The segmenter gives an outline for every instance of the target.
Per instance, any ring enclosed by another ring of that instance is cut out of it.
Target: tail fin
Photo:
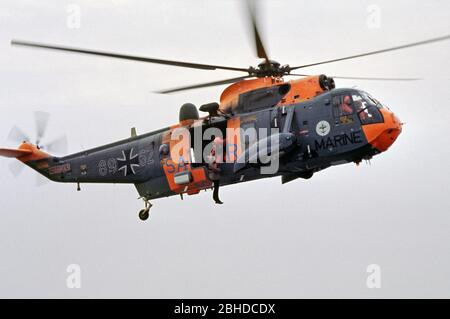
[[[52,156],[46,153],[41,150],[36,146],[28,142],[24,142],[16,149],[0,148],[0,156],[12,158],[15,158],[47,177],[48,175],[49,162],[52,158]]]
[[[0,156],[12,158],[16,158],[18,159],[27,155],[29,155],[33,152],[30,150],[14,149],[0,148]]]
[[[51,158],[51,155],[48,154],[39,149],[38,147],[28,142],[23,142],[18,149],[14,149],[0,148],[0,156],[15,158],[25,163],[32,161],[37,161],[39,160]]]

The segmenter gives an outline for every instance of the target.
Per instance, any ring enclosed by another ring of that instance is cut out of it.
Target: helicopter
[[[61,157],[50,155],[40,142],[48,120],[36,120],[38,136],[34,143],[16,127],[10,134],[21,140],[18,148],[0,148],[0,155],[18,160],[54,182],[75,183],[79,191],[82,183],[117,183],[134,184],[145,206],[137,214],[142,221],[148,220],[152,200],[177,195],[181,196],[197,194],[201,191],[213,189],[213,199],[218,204],[222,204],[219,195],[219,187],[265,178],[280,177],[283,184],[299,179],[309,179],[316,173],[332,166],[361,162],[388,150],[402,132],[402,122],[387,106],[365,91],[354,88],[336,88],[334,78],[388,81],[416,81],[420,78],[383,78],[310,75],[294,72],[304,68],[390,52],[450,39],[449,35],[364,53],[291,67],[270,59],[259,31],[255,5],[247,1],[249,21],[252,27],[256,56],[263,61],[255,67],[246,68],[168,60],[19,40],[12,40],[11,45],[51,50],[203,70],[226,70],[246,73],[245,75],[223,80],[162,90],[157,93],[165,94],[219,85],[230,84],[220,95],[220,101],[203,104],[198,108],[190,103],[183,104],[179,111],[179,121],[175,124],[150,132],[138,135],[135,128],[131,128],[130,136],[122,140]],[[294,80],[285,80],[284,76],[300,76]],[[204,112],[204,116],[199,116],[199,111]]]

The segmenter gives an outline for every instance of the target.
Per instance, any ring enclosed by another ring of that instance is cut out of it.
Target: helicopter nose
[[[398,117],[393,113],[386,109],[380,109],[384,119],[384,123],[375,124],[363,126],[363,130],[366,137],[371,146],[380,152],[386,151],[395,141],[402,131],[402,124]]]

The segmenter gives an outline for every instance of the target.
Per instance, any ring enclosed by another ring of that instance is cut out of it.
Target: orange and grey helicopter
[[[331,166],[354,162],[358,163],[386,150],[391,146],[402,131],[402,124],[392,111],[365,91],[351,88],[335,88],[334,78],[352,78],[346,77],[311,76],[292,72],[304,68],[393,51],[450,39],[450,35],[350,56],[297,66],[283,65],[269,58],[258,31],[255,10],[249,5],[249,15],[252,27],[257,56],[264,60],[256,67],[244,68],[166,60],[24,41],[12,40],[13,45],[39,48],[205,70],[228,70],[248,73],[246,75],[225,80],[165,90],[159,93],[168,93],[232,83],[221,94],[219,103],[204,104],[198,109],[207,115],[200,117],[197,108],[188,102],[180,107],[178,124],[140,135],[132,128],[130,137],[116,142],[62,157],[50,156],[50,148],[42,148],[40,142],[48,119],[40,113],[37,120],[38,134],[36,143],[32,143],[17,127],[9,134],[22,142],[17,149],[0,149],[0,155],[15,158],[54,182],[76,183],[80,190],[80,183],[125,183],[134,184],[145,205],[139,213],[139,219],[146,220],[149,216],[150,200],[175,195],[196,194],[203,190],[214,189],[213,197],[216,203],[221,203],[218,194],[218,187],[268,177],[281,176],[282,184],[299,178],[308,179],[315,173]],[[264,175],[261,169],[269,164],[259,159],[252,161],[252,150],[258,154],[263,148],[268,156],[277,153],[278,170]],[[218,133],[199,143],[194,142],[195,131],[204,132],[213,127]],[[353,78],[353,79],[410,81],[416,78]],[[255,129],[257,136],[252,140],[243,135],[249,127]],[[193,134],[174,138],[175,133],[180,127]],[[295,74],[302,78],[287,81],[282,77]],[[271,134],[260,134],[262,128]]]

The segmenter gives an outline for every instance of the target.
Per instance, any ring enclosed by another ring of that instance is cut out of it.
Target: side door
[[[192,167],[193,155],[191,147],[192,145],[192,137],[189,131],[189,127],[173,127],[167,132],[163,138],[163,144],[166,145],[167,150],[161,156],[162,163],[165,174],[171,190],[176,193],[186,193],[190,195],[198,193],[202,189],[209,188],[212,184],[207,177],[207,173],[204,166]]]

